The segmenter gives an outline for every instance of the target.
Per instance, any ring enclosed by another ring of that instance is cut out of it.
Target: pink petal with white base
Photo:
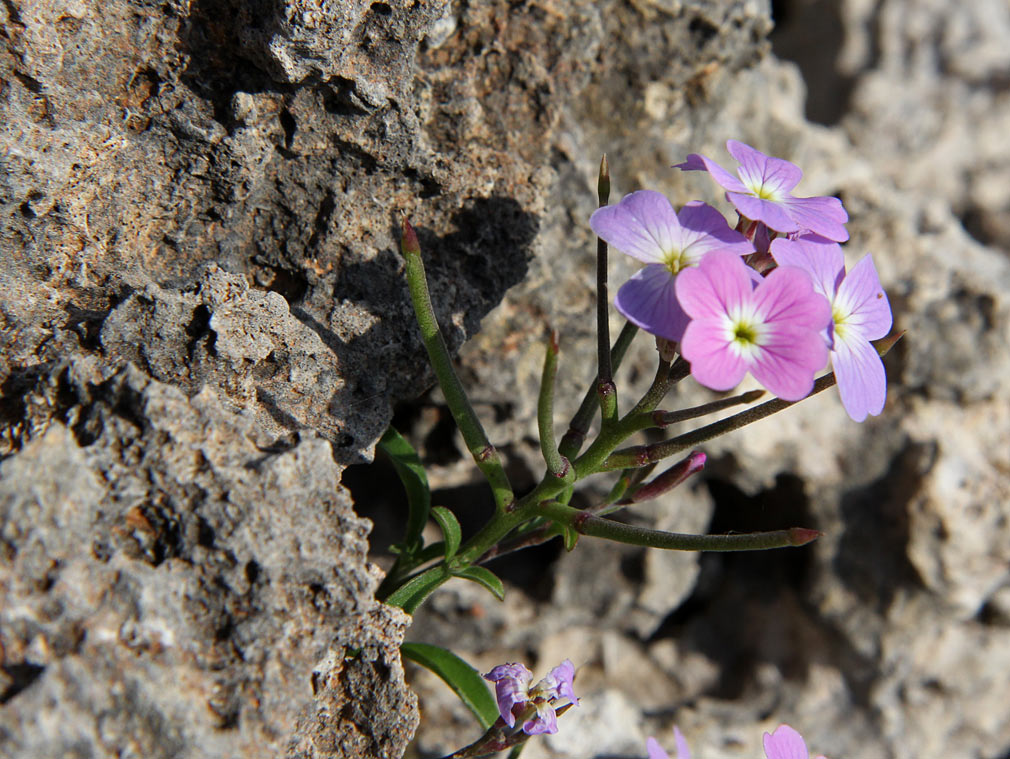
[[[820,334],[809,329],[783,326],[770,333],[756,357],[750,371],[756,380],[781,399],[788,401],[797,401],[808,396],[813,386],[815,373],[826,364],[828,355],[827,348]]]
[[[682,271],[676,281],[677,298],[685,312],[693,318],[718,318],[727,312],[739,309],[742,303],[749,301],[753,287],[748,268],[737,254],[721,250],[708,253],[697,266]]]
[[[708,388],[719,391],[727,391],[739,384],[746,374],[750,363],[748,359],[732,348],[728,337],[729,329],[725,324],[695,319],[688,324],[681,345],[682,355],[691,363],[691,373],[695,380]]]

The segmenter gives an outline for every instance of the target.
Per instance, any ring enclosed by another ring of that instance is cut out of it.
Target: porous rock
[[[0,487],[3,556],[0,577],[5,599],[0,614],[6,683],[0,720],[0,748],[5,756],[232,756],[255,757],[389,756],[400,753],[414,728],[414,697],[404,689],[397,648],[408,618],[371,597],[381,576],[367,561],[367,523],[355,516],[327,442],[308,432],[290,448],[263,450],[252,439],[253,416],[229,411],[209,389],[190,396],[128,367],[101,384],[76,388],[90,402],[69,410],[66,424],[56,422],[1,466]]]

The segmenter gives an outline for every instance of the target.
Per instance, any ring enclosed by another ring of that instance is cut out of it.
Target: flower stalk
[[[406,276],[413,306],[425,347],[448,406],[478,467],[490,484],[498,510],[503,512],[515,498],[497,450],[490,442],[452,366],[452,361],[438,325],[432,305],[417,235],[408,220],[404,218],[402,224],[401,251],[405,261]]]

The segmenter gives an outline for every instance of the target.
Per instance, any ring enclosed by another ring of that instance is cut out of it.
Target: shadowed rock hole
[[[662,624],[652,638],[676,637],[687,649],[698,651],[717,664],[722,677],[708,694],[717,698],[736,699],[757,686],[759,665],[773,655],[764,650],[752,634],[753,629],[761,629],[763,618],[774,616],[780,608],[795,609],[812,563],[810,550],[785,548],[766,551],[702,554],[701,571],[693,592]],[[778,475],[774,488],[749,496],[727,479],[710,479],[707,484],[716,505],[708,533],[752,532],[776,530],[796,526],[814,527],[802,481],[792,474]],[[805,657],[797,654],[772,661],[786,677],[803,678],[807,664]]]
[[[186,328],[186,332],[190,339],[187,344],[187,354],[191,361],[194,357],[198,346],[202,340],[207,351],[211,355],[215,354],[216,333],[210,327],[211,313],[209,308],[202,304],[194,309],[190,322]]]
[[[297,124],[295,118],[287,108],[283,108],[280,112],[278,118],[285,135],[285,146],[289,151],[292,147],[294,137],[297,131]]]
[[[7,665],[0,668],[11,679],[10,683],[0,695],[0,705],[5,705],[19,693],[23,691],[39,678],[46,667],[28,662]]]

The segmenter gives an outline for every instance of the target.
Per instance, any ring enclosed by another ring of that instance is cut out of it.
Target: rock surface
[[[395,404],[431,383],[402,278],[395,231],[402,211],[418,226],[436,308],[464,376],[519,485],[539,475],[533,406],[548,324],[563,335],[558,424],[570,413],[593,371],[593,244],[587,225],[600,153],[610,154],[615,197],[641,187],[665,190],[676,204],[699,198],[721,204],[706,177],[669,169],[689,151],[726,161],[723,144],[731,136],[801,164],[805,194],[840,194],[851,214],[850,264],[871,249],[901,327],[910,331],[889,360],[890,402],[883,418],[851,424],[831,392],[708,447],[706,476],[634,518],[679,531],[764,529],[799,523],[825,530],[814,548],[758,556],[672,556],[586,542],[569,557],[549,549],[499,569],[514,586],[503,606],[474,587],[449,585],[415,620],[410,637],[451,645],[481,668],[521,659],[540,673],[567,655],[578,664],[584,708],[563,718],[559,736],[530,745],[528,757],[642,756],[648,734],[670,747],[678,724],[699,756],[758,756],[761,730],[789,720],[816,750],[834,756],[999,758],[1010,752],[1010,174],[1005,147],[1010,17],[1001,1],[238,2],[238,0],[10,0],[0,8],[0,751],[4,756],[394,757],[402,753],[419,719],[395,652],[409,620],[372,598],[379,574],[365,557],[368,523],[355,515],[340,479],[345,466],[369,461]],[[400,413],[431,463],[444,503],[478,502],[483,492],[445,425],[437,394]],[[435,679],[416,674],[425,716],[414,752],[440,756],[476,737],[468,716]],[[649,340],[639,339],[619,380],[628,397],[648,384],[654,359]],[[356,510],[391,519],[377,505],[389,493],[384,477],[357,474]],[[611,281],[615,289],[635,269],[612,254]]]

